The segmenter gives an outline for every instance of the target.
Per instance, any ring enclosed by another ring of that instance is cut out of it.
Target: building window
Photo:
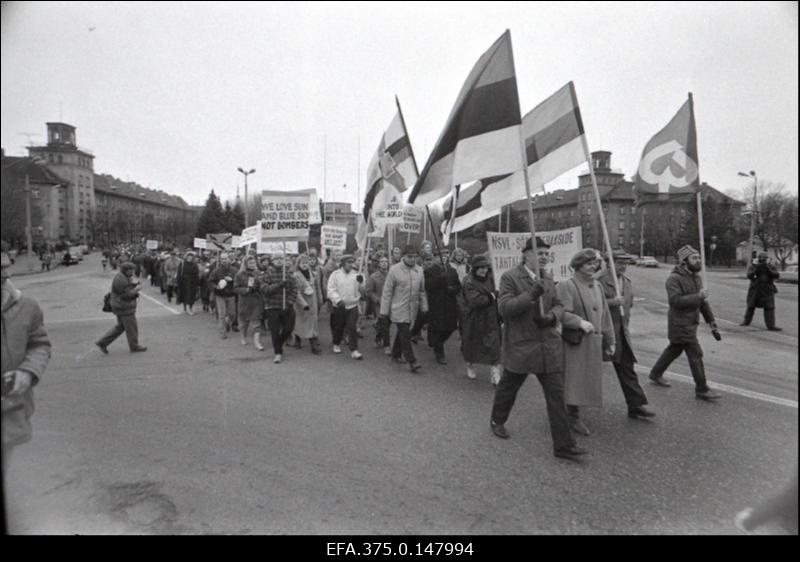
[[[624,206],[620,206],[619,210],[619,214],[622,215],[626,214],[625,213],[625,209]]]
[[[619,236],[618,240],[618,244],[619,246],[623,246],[625,245],[625,241],[624,236]]]
[[[59,153],[57,159],[59,164],[62,164],[63,162],[63,155]]]
[[[626,225],[625,221],[619,221],[619,230],[625,230]]]

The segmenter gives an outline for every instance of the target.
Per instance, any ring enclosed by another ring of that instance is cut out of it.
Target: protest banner
[[[419,233],[421,230],[423,220],[424,208],[408,205],[403,208],[403,220],[398,229],[399,232],[406,233]]]
[[[323,224],[321,228],[321,246],[325,248],[345,250],[347,243],[347,227],[327,224]]]
[[[251,244],[257,243],[260,239],[261,226],[260,221],[257,221],[255,225],[243,229],[240,238],[239,243],[240,247],[247,246]]]
[[[231,247],[234,248],[240,248],[242,244],[241,243],[241,236],[233,235],[231,238]]]
[[[153,250],[158,249],[159,245],[159,241],[157,240],[147,240],[146,243],[146,249],[149,250]]]
[[[207,245],[208,249],[216,251],[227,251],[231,249],[232,245],[232,233],[218,233],[212,234],[210,233],[206,235]]]
[[[558,282],[569,279],[572,273],[569,263],[573,255],[582,248],[582,237],[581,226],[561,230],[537,232],[537,236],[550,245],[550,264],[544,269],[553,276],[554,281]],[[522,263],[522,250],[531,233],[505,233],[487,232],[487,239],[495,286],[499,290],[499,282],[503,273]]]
[[[197,249],[207,249],[207,240],[202,238],[194,238],[193,247]]]
[[[282,254],[284,251],[284,243],[279,241],[257,242],[257,243],[256,249],[258,255],[262,255],[266,254],[270,255],[275,254]],[[286,253],[287,255],[299,254],[299,242],[295,241],[290,241],[285,243]]]
[[[386,207],[379,209],[373,209],[373,224],[380,226],[383,226],[391,224],[402,224],[404,219],[404,212],[403,203],[400,195],[398,194],[390,199]]]
[[[305,190],[289,192],[263,190],[261,204],[261,241],[286,240],[307,241],[309,233],[311,192],[315,190]]]

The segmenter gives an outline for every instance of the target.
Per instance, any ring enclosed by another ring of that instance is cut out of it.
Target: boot
[[[255,331],[253,337],[254,346],[258,351],[262,351],[265,349],[264,348],[261,343],[260,340],[261,333],[259,331]]]
[[[322,350],[321,351],[321,346],[317,337],[313,337],[309,340],[310,344],[311,352],[316,355],[320,355]]]
[[[470,379],[476,379],[477,375],[471,363],[467,363],[467,377]]]

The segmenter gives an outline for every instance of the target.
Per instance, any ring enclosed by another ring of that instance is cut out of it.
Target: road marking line
[[[88,322],[93,322],[107,320],[113,320],[117,317],[110,313],[106,316],[98,317],[78,318],[59,320],[49,320],[45,321],[45,325],[67,324],[71,323]],[[148,314],[144,315],[136,315],[137,319],[154,317],[163,318],[163,314]]]
[[[179,315],[180,311],[174,309],[166,305],[152,297],[144,293],[140,292],[139,294],[144,297],[150,300],[156,304],[171,312],[171,313],[175,315]]]
[[[710,387],[730,393],[779,405],[787,406],[791,408],[798,409],[798,402],[796,401],[777,397],[761,393],[719,383],[709,383]],[[670,371],[665,371],[670,377],[682,382],[694,385],[694,379],[690,376],[680,374]],[[642,364],[638,364],[643,368],[649,371],[653,368]]]

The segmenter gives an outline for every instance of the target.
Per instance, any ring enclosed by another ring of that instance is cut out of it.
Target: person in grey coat
[[[777,288],[774,283],[780,276],[775,266],[769,262],[768,254],[762,251],[758,253],[757,263],[748,266],[747,276],[750,281],[747,296],[747,306],[744,319],[740,326],[749,326],[752,321],[756,308],[763,308],[764,321],[769,331],[781,331],[782,329],[776,326],[775,313],[775,301],[774,296],[777,292]]]
[[[552,279],[547,276],[541,278],[536,274],[537,262],[542,268],[549,263],[549,246],[537,237],[537,253],[533,252],[532,240],[528,240],[523,250],[523,263],[503,274],[501,278],[498,300],[498,309],[504,321],[501,356],[504,372],[496,388],[490,421],[491,430],[498,437],[505,439],[510,437],[505,425],[520,388],[531,371],[536,375],[544,392],[555,456],[575,461],[587,451],[577,446],[570,429],[564,403],[563,346],[557,327],[563,315],[563,308]]]
[[[108,354],[108,346],[124,332],[127,336],[130,352],[142,352],[148,349],[144,346],[139,345],[138,332],[138,327],[135,315],[141,284],[133,279],[136,267],[132,262],[125,262],[120,267],[120,272],[116,274],[112,282],[110,303],[113,311],[117,318],[117,324],[95,344],[103,354]]]
[[[686,244],[678,252],[678,263],[668,278],[666,284],[669,305],[668,320],[668,333],[669,345],[662,353],[652,368],[649,377],[653,384],[663,387],[672,386],[663,376],[665,371],[674,360],[683,353],[686,353],[692,375],[694,379],[696,397],[703,400],[712,401],[720,398],[721,394],[709,388],[705,374],[702,349],[697,338],[700,314],[712,328],[712,333],[717,340],[721,339],[714,316],[708,301],[708,291],[702,286],[702,278],[698,275],[702,267],[699,251]]]

